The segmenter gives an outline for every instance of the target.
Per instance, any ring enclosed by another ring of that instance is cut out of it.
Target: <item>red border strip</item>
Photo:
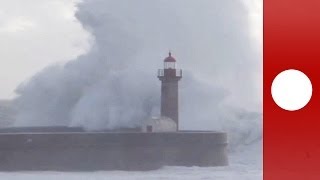
[[[263,97],[264,103],[264,180],[320,180],[320,0],[264,0],[264,60],[263,65],[264,73],[264,93]],[[307,106],[301,110],[293,112],[286,111],[279,108],[274,102],[271,95],[271,84],[276,75],[286,69],[296,69],[305,73],[310,79],[313,85],[313,95],[311,100]]]

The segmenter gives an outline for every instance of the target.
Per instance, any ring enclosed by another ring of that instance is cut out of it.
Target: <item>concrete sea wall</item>
[[[78,171],[105,170],[150,170],[160,168],[165,165],[178,166],[223,166],[228,164],[227,153],[227,137],[225,133],[213,132],[203,132],[190,131],[186,132],[158,133],[122,132],[105,132],[85,133],[81,132],[65,133],[0,133],[0,171],[36,170]]]

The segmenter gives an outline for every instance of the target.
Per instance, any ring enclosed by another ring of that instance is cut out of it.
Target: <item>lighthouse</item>
[[[40,171],[44,170],[73,171],[112,170],[142,171],[159,169],[164,166],[196,166],[203,167],[228,165],[227,146],[228,142],[226,133],[215,131],[199,131],[189,130],[179,131],[178,84],[182,77],[182,71],[176,68],[176,59],[169,53],[168,57],[164,59],[164,67],[158,71],[158,77],[161,82],[161,113],[162,117],[153,117],[150,119],[146,119],[141,128],[119,128],[107,129],[96,131],[88,131],[80,127],[53,126],[45,127],[26,127],[0,128],[0,161],[0,171]],[[46,162],[46,166],[43,166],[43,162]],[[82,165],[85,160],[85,166]],[[71,153],[72,158],[69,158]]]
[[[158,77],[161,82],[161,115],[162,117],[166,117],[171,119],[176,123],[177,131],[179,128],[179,102],[178,83],[179,81],[182,77],[182,70],[180,69],[176,69],[176,60],[172,55],[170,51],[168,57],[164,59],[164,68],[158,70]]]

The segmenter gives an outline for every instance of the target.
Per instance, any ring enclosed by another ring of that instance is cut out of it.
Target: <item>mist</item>
[[[190,0],[163,0],[159,1],[139,0],[134,1],[128,0],[117,1],[111,0],[85,0],[77,5],[78,9],[75,15],[82,25],[91,35],[91,48],[89,52],[64,64],[56,64],[49,66],[15,89],[18,96],[15,101],[18,111],[17,119],[13,126],[81,126],[88,130],[111,129],[125,127],[133,127],[140,126],[141,122],[153,116],[159,116],[160,92],[160,81],[156,78],[157,69],[162,68],[164,59],[170,49],[178,63],[179,68],[183,69],[183,77],[180,83],[180,129],[207,130],[218,130],[230,132],[232,146],[244,141],[249,142],[261,139],[261,104],[262,100],[261,87],[262,72],[261,68],[262,60],[261,48],[251,35],[248,10],[244,3],[240,0],[202,0],[198,1]]]

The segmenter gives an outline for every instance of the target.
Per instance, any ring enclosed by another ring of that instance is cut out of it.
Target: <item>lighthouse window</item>
[[[165,69],[175,69],[175,62],[166,62],[165,65]]]

